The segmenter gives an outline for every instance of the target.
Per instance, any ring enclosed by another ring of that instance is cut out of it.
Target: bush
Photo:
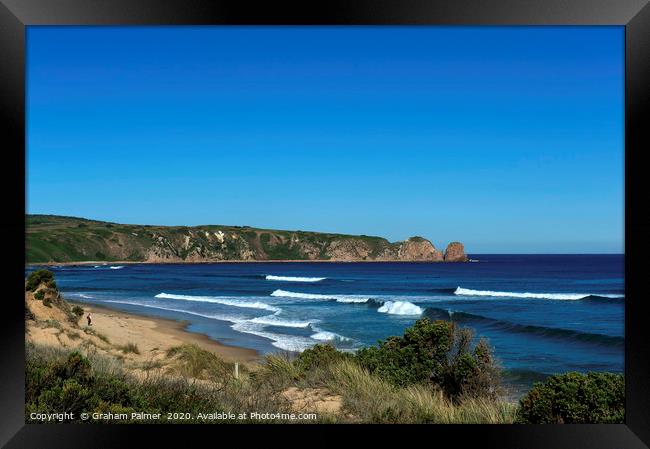
[[[77,305],[75,305],[71,310],[74,315],[78,318],[80,318],[84,313],[84,309],[81,307]]]
[[[583,374],[572,372],[566,374],[551,376],[544,382],[535,384],[531,390],[520,400],[520,405],[516,419],[517,423],[532,423],[536,424],[551,423],[624,423],[625,388],[623,375],[608,373],[593,373]]]
[[[34,293],[34,298],[37,300],[43,300],[44,298],[44,292],[43,290],[39,290]]]
[[[361,349],[356,356],[356,360],[366,369],[394,385],[403,387],[416,384],[429,383],[438,387],[450,398],[456,400],[465,395],[476,397],[496,397],[499,393],[500,373],[493,357],[491,349],[483,339],[471,350],[473,335],[470,329],[456,327],[454,323],[443,321],[432,321],[427,318],[422,318],[406,330],[403,337],[392,337],[379,342],[379,346]]]
[[[312,347],[302,352],[293,362],[295,367],[304,372],[312,370],[316,368],[323,368],[334,362],[344,360],[349,360],[353,358],[352,354],[342,352],[337,350],[330,344],[317,344]]]
[[[45,283],[48,287],[52,288],[56,288],[56,285],[54,281],[54,276],[52,272],[46,269],[40,269],[35,271],[34,271],[28,275],[26,285],[26,290],[32,292],[36,290],[41,283]]]
[[[48,307],[50,307],[52,306],[52,302],[51,302],[50,298],[44,298],[42,302],[44,303],[42,304]]]
[[[26,357],[25,416],[27,422],[42,422],[30,419],[30,412],[76,412],[74,421],[79,422],[79,413],[107,412],[128,414],[135,411],[147,413],[162,413],[161,420],[154,419],[136,422],[162,423],[167,421],[167,412],[208,413],[213,414],[254,410],[264,413],[290,413],[287,400],[249,383],[244,379],[240,382],[224,382],[221,378],[219,384],[208,382],[197,383],[189,379],[153,375],[144,377],[129,375],[109,358],[93,355],[88,359],[77,352],[67,355],[64,350],[28,344]],[[239,420],[215,419],[206,421],[200,420],[194,422],[243,422]],[[187,354],[186,348],[175,351],[176,355]],[[279,417],[271,422],[293,422]],[[244,422],[270,422],[267,420],[247,420]],[[110,420],[106,422],[129,422]],[[203,353],[200,358],[207,358]]]

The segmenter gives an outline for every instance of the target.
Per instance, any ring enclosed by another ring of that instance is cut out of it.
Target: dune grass
[[[129,353],[140,354],[140,351],[138,347],[135,343],[130,342],[130,343],[120,346],[116,347],[124,353],[127,354]]]
[[[423,386],[397,387],[369,373],[351,360],[340,360],[302,373],[288,356],[269,356],[261,367],[253,372],[245,371],[239,379],[235,379],[229,365],[214,355],[195,346],[186,345],[170,350],[170,358],[184,367],[174,376],[155,374],[145,378],[130,376],[116,359],[90,354],[86,357],[59,349],[29,345],[27,353],[27,419],[31,411],[63,410],[81,412],[171,412],[182,410],[192,413],[239,413],[251,411],[286,414],[295,412],[291,403],[281,393],[291,386],[324,390],[333,395],[340,395],[342,403],[340,411],[332,413],[319,413],[313,422],[328,423],[336,422],[399,423],[512,423],[515,405],[479,399],[468,399],[457,404],[447,401],[442,393]],[[259,422],[301,422],[280,417]],[[208,380],[200,382],[188,374],[198,375]],[[238,422],[234,420],[213,420],[216,422]],[[214,422],[209,420],[194,420],[192,422]],[[246,418],[240,422],[256,422]]]
[[[108,337],[101,333],[89,327],[86,327],[82,330],[87,334],[95,336],[105,343],[110,344]]]
[[[167,352],[167,357],[172,363],[172,371],[182,376],[199,379],[212,381],[221,384],[234,378],[234,363],[225,362],[213,353],[202,348],[195,344],[186,344],[171,348]],[[245,367],[241,366],[240,372],[245,371]]]
[[[413,385],[406,387],[397,387],[369,373],[353,361],[342,361],[330,366],[331,379],[328,386],[334,391],[342,395],[344,411],[355,416],[362,422],[377,423],[439,423],[443,424],[462,423],[513,423],[517,405],[486,398],[465,398],[456,403],[447,399],[442,392],[427,385]]]

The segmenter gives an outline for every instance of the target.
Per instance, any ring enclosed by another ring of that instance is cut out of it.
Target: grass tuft
[[[130,343],[127,344],[122,346],[117,346],[117,348],[126,354],[129,353],[140,354],[140,350],[136,344],[130,342]]]

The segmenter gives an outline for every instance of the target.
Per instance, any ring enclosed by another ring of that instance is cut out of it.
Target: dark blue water
[[[301,350],[319,342],[329,342],[342,349],[353,350],[392,335],[400,335],[421,316],[454,321],[474,329],[476,335],[488,338],[512,383],[524,385],[549,374],[570,371],[624,371],[624,259],[622,255],[479,255],[476,263],[455,264],[433,263],[233,263],[186,265],[128,265],[113,268],[109,265],[77,267],[53,267],[58,285],[68,299],[100,304],[138,313],[188,320],[190,330],[204,333],[225,343],[249,347],[265,353],[281,350]],[[282,280],[283,277],[308,279]]]

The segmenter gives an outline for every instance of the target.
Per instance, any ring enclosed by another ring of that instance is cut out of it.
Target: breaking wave
[[[271,296],[276,297],[280,297],[304,299],[323,300],[333,300],[344,303],[365,303],[372,299],[368,296],[358,295],[347,295],[325,294],[315,294],[294,292],[278,289],[271,293]]]
[[[274,281],[297,282],[319,282],[328,278],[322,277],[300,277],[286,276],[266,275],[265,278],[267,280]]]
[[[385,301],[382,306],[378,308],[377,312],[398,315],[415,315],[413,316],[421,315],[424,309],[406,301]]]
[[[77,293],[69,293],[69,295],[74,296],[76,296],[85,299],[96,299],[92,296],[86,295],[87,294]]]
[[[325,331],[319,329],[315,329],[316,333],[312,334],[309,338],[319,341],[333,341],[337,340],[346,341],[350,341],[350,339],[333,332]]]
[[[531,293],[509,292],[482,290],[475,290],[457,287],[453,294],[463,296],[475,296],[496,297],[519,298],[545,299],[560,300],[579,300],[594,297],[600,297],[613,299],[624,298],[624,295],[616,294],[603,294],[579,293]]]
[[[264,330],[264,325],[259,323],[252,322],[251,320],[244,320],[234,324],[231,329],[241,332],[250,334],[269,339],[273,346],[286,351],[301,352],[309,348],[314,345],[314,340],[307,337],[273,333]]]
[[[115,270],[119,269],[123,269],[125,267],[123,266],[111,266],[108,268]]]
[[[163,293],[155,295],[156,298],[163,299],[170,299],[201,302],[214,303],[236,307],[247,308],[262,309],[276,312],[280,311],[280,309],[271,305],[259,301],[253,302],[244,301],[232,298],[223,297],[205,296],[181,295]]]
[[[279,318],[275,315],[270,315],[266,316],[249,319],[249,322],[265,325],[282,327],[297,328],[306,328],[310,326],[313,321],[298,321],[286,320]]]

